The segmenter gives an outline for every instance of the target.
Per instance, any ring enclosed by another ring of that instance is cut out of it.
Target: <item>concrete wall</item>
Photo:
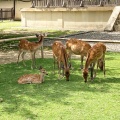
[[[44,29],[42,28],[49,29],[60,29],[77,30],[104,30],[104,26],[105,27],[112,12],[113,8],[114,7],[88,7],[84,8],[71,8],[73,9],[65,8],[43,8],[39,9],[35,8],[25,8],[21,10],[21,14],[22,26],[25,27],[38,27]]]
[[[16,6],[15,15],[15,19],[20,20],[21,18],[21,9],[24,8],[30,8],[31,6],[31,2],[28,2],[16,1]],[[0,8],[10,8],[14,6],[13,3],[13,1],[0,1]]]

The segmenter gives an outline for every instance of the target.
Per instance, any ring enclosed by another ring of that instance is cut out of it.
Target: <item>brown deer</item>
[[[80,68],[83,69],[83,62],[84,56],[86,56],[88,51],[91,47],[92,46],[88,43],[84,41],[78,39],[72,38],[66,41],[66,48],[69,54],[70,60],[70,64],[71,62],[71,54],[73,53],[77,55],[80,55],[81,57],[81,63]]]
[[[53,55],[54,63],[54,72],[55,70],[55,63],[57,60],[58,66],[58,72],[60,76],[61,72],[61,66],[63,63],[63,74],[65,74],[67,82],[68,81],[69,81],[70,72],[68,64],[68,57],[67,52],[65,47],[62,43],[61,41],[55,41],[52,46]]]
[[[48,75],[45,69],[41,67],[40,67],[39,71],[40,69],[40,74],[26,74],[22,76],[18,79],[18,84],[23,84],[34,83],[38,84],[36,83],[43,83],[44,81],[44,76],[47,75]]]
[[[104,74],[105,77],[105,57],[106,47],[103,43],[99,42],[100,43],[96,43],[91,49],[90,48],[87,54],[87,57],[85,65],[83,72],[83,77],[85,82],[87,82],[88,72],[88,68],[90,65],[91,79],[92,81],[96,76],[96,70],[95,72],[94,69],[96,62],[99,62],[99,60],[102,61],[102,64],[100,65],[103,70]],[[93,73],[94,71],[94,76],[93,77]]]
[[[21,54],[22,58],[22,60],[25,67],[24,56],[26,52],[30,52],[31,54],[32,61],[31,68],[33,69],[35,66],[35,54],[37,50],[41,47],[43,47],[43,40],[46,35],[47,34],[36,34],[37,39],[38,37],[38,42],[31,42],[25,39],[20,40],[19,45],[18,44],[19,51],[17,63],[19,62],[19,58]]]

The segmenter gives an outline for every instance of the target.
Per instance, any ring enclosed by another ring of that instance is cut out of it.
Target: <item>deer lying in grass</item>
[[[63,74],[65,74],[67,82],[68,81],[69,81],[70,72],[68,64],[68,57],[67,52],[64,46],[61,41],[55,41],[52,46],[53,55],[54,63],[54,72],[55,70],[55,61],[57,61],[58,65],[58,71],[60,76],[61,72],[61,66],[63,63],[64,68],[63,69]]]
[[[21,54],[22,58],[22,60],[25,67],[24,56],[26,52],[30,52],[31,54],[32,61],[31,68],[33,69],[35,66],[35,54],[37,50],[41,47],[43,47],[43,40],[46,34],[36,34],[37,39],[38,37],[38,42],[31,42],[25,39],[21,40],[20,41],[18,47],[19,47],[19,51],[17,63],[19,62],[19,58]]]
[[[70,64],[71,62],[71,54],[73,53],[77,55],[80,55],[81,57],[81,63],[80,68],[83,69],[83,62],[84,56],[86,56],[88,51],[91,47],[90,44],[84,41],[73,38],[72,38],[68,40],[67,40],[66,44],[66,48],[69,54],[70,60]]]
[[[85,82],[87,82],[88,72],[88,68],[90,65],[91,69],[90,67],[91,76],[91,80],[96,77],[96,71],[94,71],[94,68],[97,61],[98,63],[100,59],[102,61],[101,68],[103,69],[104,75],[105,77],[105,58],[106,46],[102,43],[98,42],[100,43],[95,44],[91,49],[90,48],[87,54],[87,57],[84,70],[83,71],[83,77]],[[94,78],[93,76],[94,73]]]
[[[26,74],[22,76],[18,79],[18,84],[22,84],[35,83],[43,83],[44,81],[44,76],[47,75],[48,75],[45,69],[41,67],[40,67],[39,71],[40,69],[40,74]]]

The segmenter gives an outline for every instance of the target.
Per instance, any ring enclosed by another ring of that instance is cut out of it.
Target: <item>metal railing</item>
[[[2,21],[7,19],[12,20],[14,19],[14,13],[13,8],[0,8],[0,20]]]
[[[32,0],[32,7],[82,7],[92,5],[96,6],[94,5],[96,5],[99,6],[97,5],[102,6],[111,6],[112,5],[113,6],[120,5],[120,0]]]

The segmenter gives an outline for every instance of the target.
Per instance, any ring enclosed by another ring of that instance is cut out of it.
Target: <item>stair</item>
[[[112,14],[111,15],[105,28],[104,31],[114,31],[112,30],[118,31],[120,28],[120,6],[116,6],[113,10]]]

